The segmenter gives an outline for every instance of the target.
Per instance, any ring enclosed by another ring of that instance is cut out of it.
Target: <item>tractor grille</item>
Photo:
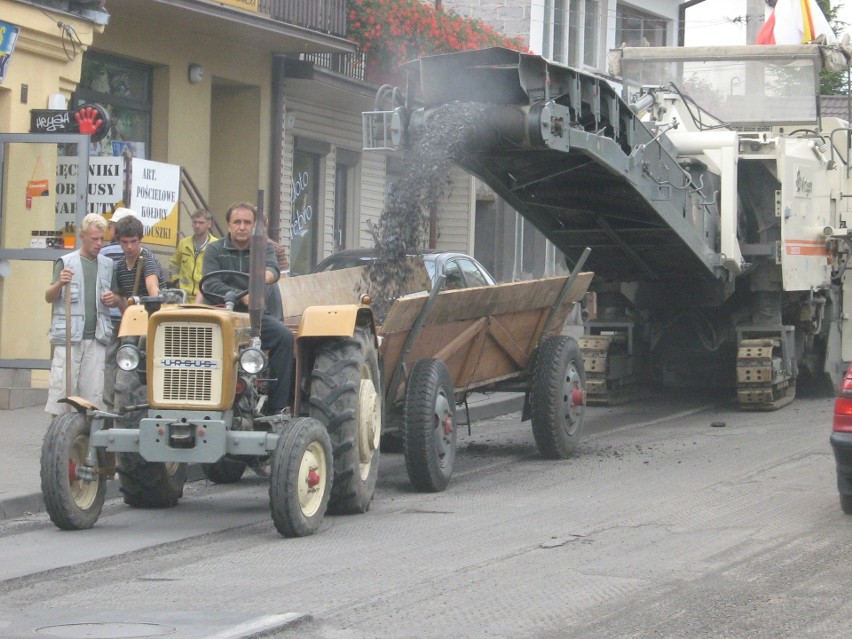
[[[209,359],[213,357],[213,325],[182,325],[164,325],[164,340],[163,347],[165,356],[181,358],[205,358]]]
[[[208,371],[183,370],[165,369],[163,377],[163,401],[185,401],[189,400],[202,401],[210,401],[212,392],[212,373]]]
[[[172,404],[177,403],[194,406],[219,405],[222,393],[222,341],[221,330],[218,325],[193,322],[161,323],[156,329],[154,349],[154,398],[156,403]]]

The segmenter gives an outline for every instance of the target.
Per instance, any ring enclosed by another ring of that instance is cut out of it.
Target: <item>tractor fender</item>
[[[122,316],[118,334],[118,338],[129,337],[139,337],[147,335],[148,325],[148,314],[144,306],[140,304],[129,304],[125,310]]]
[[[323,305],[306,307],[302,315],[298,331],[298,338],[313,337],[350,337],[354,335],[356,326],[361,325],[369,325],[372,335],[376,334],[372,311],[366,306],[355,304],[346,305]]]
[[[100,408],[91,402],[79,396],[70,396],[58,400],[59,403],[65,403],[70,405],[78,412],[85,415],[88,410],[97,410]]]

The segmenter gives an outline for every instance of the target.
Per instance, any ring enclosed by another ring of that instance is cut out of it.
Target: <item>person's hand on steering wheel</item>
[[[211,272],[203,276],[199,284],[199,289],[205,298],[215,305],[225,305],[230,297],[228,293],[232,293],[234,303],[242,302],[247,305],[249,289],[249,275],[239,271],[222,270]],[[221,292],[226,286],[229,290],[225,293]],[[211,285],[219,291],[210,290]]]

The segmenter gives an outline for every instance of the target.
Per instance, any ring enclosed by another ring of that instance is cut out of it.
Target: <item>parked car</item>
[[[845,514],[852,514],[852,364],[846,372],[838,390],[834,408],[833,428],[830,440],[834,453],[836,463],[837,483],[841,508]]]
[[[425,267],[433,283],[437,280],[437,274],[441,273],[445,275],[445,288],[454,289],[493,285],[497,283],[488,270],[472,257],[462,253],[454,252],[426,251],[418,254],[423,257]],[[377,249],[369,248],[347,249],[335,253],[322,260],[312,271],[318,272],[363,266],[377,259]]]

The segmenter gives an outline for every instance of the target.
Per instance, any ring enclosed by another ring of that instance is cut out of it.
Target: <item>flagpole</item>
[[[765,0],[747,0],[746,44],[755,44],[758,34],[765,21]]]

